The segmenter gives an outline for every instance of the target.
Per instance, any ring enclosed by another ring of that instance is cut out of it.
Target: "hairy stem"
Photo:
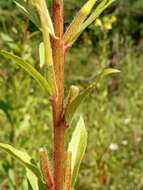
[[[64,175],[64,179],[63,190],[71,190],[71,169],[72,157],[72,153],[70,152],[66,152],[65,155],[65,164]]]
[[[65,128],[61,126],[60,128],[59,126],[54,128],[54,155],[55,159],[54,172],[55,190],[62,190],[63,183],[64,177],[64,163],[63,165],[64,157],[64,140]]]
[[[63,33],[63,0],[53,0],[53,22],[55,34],[58,38],[59,39],[54,39],[52,40],[53,50],[53,56],[55,72],[56,77],[57,91],[57,96],[55,100],[53,100],[53,110],[54,130],[54,172],[55,190],[62,190],[63,181],[64,173],[63,168],[64,170],[64,140],[65,128],[66,130],[64,123],[60,121],[62,121],[63,104],[64,96],[64,54]]]
[[[64,91],[64,54],[63,41],[62,37],[63,33],[63,1],[61,0],[61,1],[57,3],[56,0],[54,0],[53,3],[53,22],[54,26],[55,34],[58,38],[59,39],[53,39],[53,54],[54,64],[56,75],[56,81],[58,92],[57,100],[56,113],[55,119],[58,121],[60,120],[61,115],[63,107]]]

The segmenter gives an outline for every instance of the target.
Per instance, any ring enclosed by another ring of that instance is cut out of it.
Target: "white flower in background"
[[[30,93],[33,93],[34,91],[34,89],[32,88],[30,88]]]
[[[131,119],[130,118],[126,118],[124,121],[125,124],[127,124],[131,122]]]
[[[118,149],[118,145],[114,143],[112,143],[109,145],[109,149],[112,151],[116,151]]]
[[[127,145],[128,143],[128,141],[127,140],[123,140],[122,143],[123,145]]]
[[[141,137],[137,137],[136,139],[136,143],[137,141],[138,143],[141,141]]]

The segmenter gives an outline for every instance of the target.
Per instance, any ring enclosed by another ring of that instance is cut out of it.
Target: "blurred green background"
[[[77,41],[66,57],[65,94],[69,88],[69,85],[74,84],[82,88],[86,87],[99,71],[106,67],[111,67],[119,69],[121,73],[109,77],[97,85],[97,88],[93,91],[80,108],[77,118],[81,112],[84,116],[86,125],[89,135],[88,147],[80,169],[80,173],[76,187],[77,190],[143,190],[143,88],[143,0],[118,0],[111,7],[102,14],[100,18],[87,28]],[[51,110],[48,100],[32,78],[20,68],[11,64],[1,56],[0,59],[0,141],[11,144],[22,150],[26,150],[34,157],[38,160],[38,149],[43,146],[46,146],[50,153],[52,148],[51,139],[52,139]],[[0,49],[8,50],[27,59],[39,70],[44,74],[44,70],[43,66],[39,64],[38,48],[41,41],[41,34],[37,29],[19,10],[15,5],[12,0],[0,0]],[[24,168],[16,162],[8,155],[0,151],[0,190],[26,190],[26,178],[24,174]],[[65,29],[73,17],[85,0],[65,0]],[[68,136],[71,134],[70,129]]]

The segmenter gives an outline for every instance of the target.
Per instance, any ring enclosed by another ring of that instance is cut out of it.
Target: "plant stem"
[[[65,128],[61,126],[60,128],[59,126],[54,128],[54,155],[55,159],[54,172],[55,190],[62,190],[62,188],[64,177],[64,162],[63,164],[64,158],[64,140]]]
[[[53,22],[55,33],[55,35],[60,39],[53,39],[53,54],[54,64],[56,76],[57,92],[58,90],[57,101],[56,110],[56,114],[55,118],[58,123],[61,118],[62,110],[63,109],[64,91],[64,47],[62,36],[63,36],[63,0],[62,0],[59,2],[58,2],[55,0],[53,0]]]
[[[55,190],[62,190],[63,186],[64,174],[64,137],[66,129],[66,127],[62,119],[63,108],[64,94],[64,56],[65,52],[64,51],[63,30],[63,0],[53,0],[53,22],[55,34],[58,38],[59,39],[53,39],[53,54],[54,64],[56,76],[57,92],[57,96],[54,102],[53,103],[53,109],[54,129],[54,162],[55,160],[54,167],[54,172]]]
[[[65,126],[63,122],[61,122],[62,120],[63,105],[64,95],[64,54],[63,33],[63,0],[53,0],[53,22],[55,34],[58,38],[59,39],[53,39],[52,43],[53,47],[53,56],[55,72],[56,76],[57,92],[57,96],[55,100],[53,100],[53,110],[54,130],[54,174],[55,190],[62,190],[63,181],[64,177],[64,162],[64,144]]]
[[[70,152],[66,152],[65,155],[65,164],[64,175],[64,179],[63,190],[70,190],[71,188],[71,171],[72,157],[72,153]]]

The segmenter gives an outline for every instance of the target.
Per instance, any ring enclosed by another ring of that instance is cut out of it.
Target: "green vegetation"
[[[82,160],[80,170],[75,187],[75,189],[92,190],[110,189],[113,190],[141,190],[143,187],[142,177],[143,163],[143,151],[142,147],[143,129],[142,131],[143,115],[142,111],[143,107],[143,87],[142,83],[143,79],[142,71],[143,51],[142,35],[143,31],[142,16],[143,5],[141,0],[134,2],[130,0],[125,2],[120,0],[112,5],[101,17],[90,25],[79,38],[68,53],[66,59],[67,63],[65,66],[65,95],[68,95],[69,86],[73,85],[78,87],[82,92],[93,80],[97,74],[107,67],[111,67],[122,71],[118,74],[114,74],[97,83],[96,89],[92,89],[89,93],[89,95],[80,106],[71,125],[66,134],[66,148],[67,148],[74,128],[78,131],[82,130],[75,127],[78,120],[78,125],[83,126],[83,120],[79,119],[82,112],[84,117],[86,129],[88,133],[88,144],[86,152]],[[39,148],[46,147],[48,151],[48,155],[51,169],[53,164],[52,139],[52,120],[50,102],[44,92],[30,76],[12,61],[6,59],[0,54],[0,142],[10,144],[19,150],[26,152],[39,163]],[[39,58],[39,45],[42,41],[41,34],[32,22],[25,17],[11,0],[0,2],[0,49],[6,50],[15,54],[21,57],[44,76],[47,74],[43,60],[43,44],[40,45],[40,61]],[[37,180],[30,170],[25,170],[20,163],[4,152],[0,150],[0,189],[5,190],[27,190],[31,188],[38,190]],[[73,14],[83,5],[83,1],[76,1],[65,0],[65,27],[72,20]],[[28,166],[39,178],[39,189],[43,189],[41,175],[34,162],[28,156],[24,156],[19,153],[19,160],[25,158],[23,164]],[[1,148],[5,149],[12,148],[2,144],[0,144]],[[42,159],[44,150],[45,149],[41,149],[40,154]],[[49,88],[45,84],[45,88],[49,92]],[[69,114],[67,114],[67,120],[69,123]],[[68,149],[71,151],[72,144]],[[30,182],[35,180],[35,184]],[[80,146],[78,140],[76,143]],[[76,176],[76,170],[73,175]],[[78,136],[75,135],[76,141]],[[69,153],[66,157],[70,157]],[[74,152],[77,152],[75,147]]]

